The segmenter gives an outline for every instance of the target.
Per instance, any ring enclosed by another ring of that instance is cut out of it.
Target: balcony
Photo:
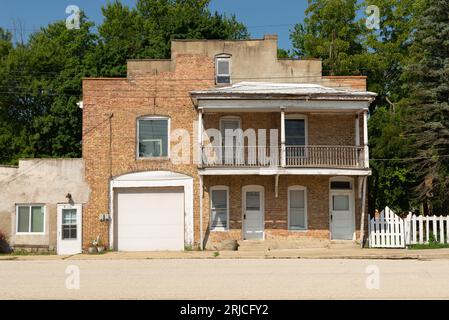
[[[367,149],[362,146],[326,146],[322,145],[316,146],[278,146],[274,147],[258,146],[215,146],[210,145],[202,147],[201,167],[206,168],[231,168],[272,167],[301,168],[332,168],[359,169],[368,168],[368,164],[365,156]]]

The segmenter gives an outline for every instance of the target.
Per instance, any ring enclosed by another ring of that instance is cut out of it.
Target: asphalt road
[[[416,260],[335,260],[281,259],[240,259],[236,260],[216,259],[180,260],[106,260],[0,261],[0,299],[193,299],[364,299],[397,298],[449,298],[449,260],[420,261]]]

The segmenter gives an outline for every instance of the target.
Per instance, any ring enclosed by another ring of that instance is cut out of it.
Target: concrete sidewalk
[[[350,248],[318,248],[296,249],[280,249],[264,251],[197,251],[175,252],[109,252],[99,255],[81,254],[69,256],[47,255],[4,255],[0,256],[0,260],[59,260],[130,260],[153,259],[418,259],[422,260],[445,259],[449,259],[449,249],[430,249],[420,250],[398,249],[364,249],[352,247]]]

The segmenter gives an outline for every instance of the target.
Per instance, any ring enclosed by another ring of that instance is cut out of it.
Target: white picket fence
[[[410,214],[405,218],[406,230],[406,244],[422,244],[429,243],[429,239],[431,234],[433,234],[436,241],[438,241],[443,244],[448,242],[449,236],[449,216],[418,216]]]
[[[417,216],[410,213],[404,220],[393,212],[390,208],[386,207],[381,213],[379,217],[374,217],[368,216],[368,234],[369,246],[373,248],[404,248],[408,245],[415,244],[424,244],[429,243],[430,235],[433,234],[435,240],[441,243],[449,243],[449,216]]]
[[[405,248],[405,242],[404,221],[398,216],[390,209],[387,206],[381,213],[379,218],[368,216],[368,222],[369,246],[375,248]]]

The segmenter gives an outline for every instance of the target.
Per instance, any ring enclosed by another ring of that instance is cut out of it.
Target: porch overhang
[[[228,87],[216,88],[205,90],[193,91],[190,93],[195,106],[205,112],[225,112],[229,111],[250,112],[274,112],[282,109],[287,112],[339,112],[343,111],[350,112],[359,112],[367,110],[372,101],[374,101],[376,94],[372,92],[362,91],[355,91],[325,87],[320,85],[312,84],[293,84],[271,83],[243,82]]]
[[[370,168],[360,169],[350,169],[340,168],[336,169],[330,168],[266,168],[260,167],[262,168],[204,168],[198,169],[198,173],[202,176],[219,175],[275,175],[273,176],[282,175],[318,175],[341,176],[370,176],[372,172]]]

